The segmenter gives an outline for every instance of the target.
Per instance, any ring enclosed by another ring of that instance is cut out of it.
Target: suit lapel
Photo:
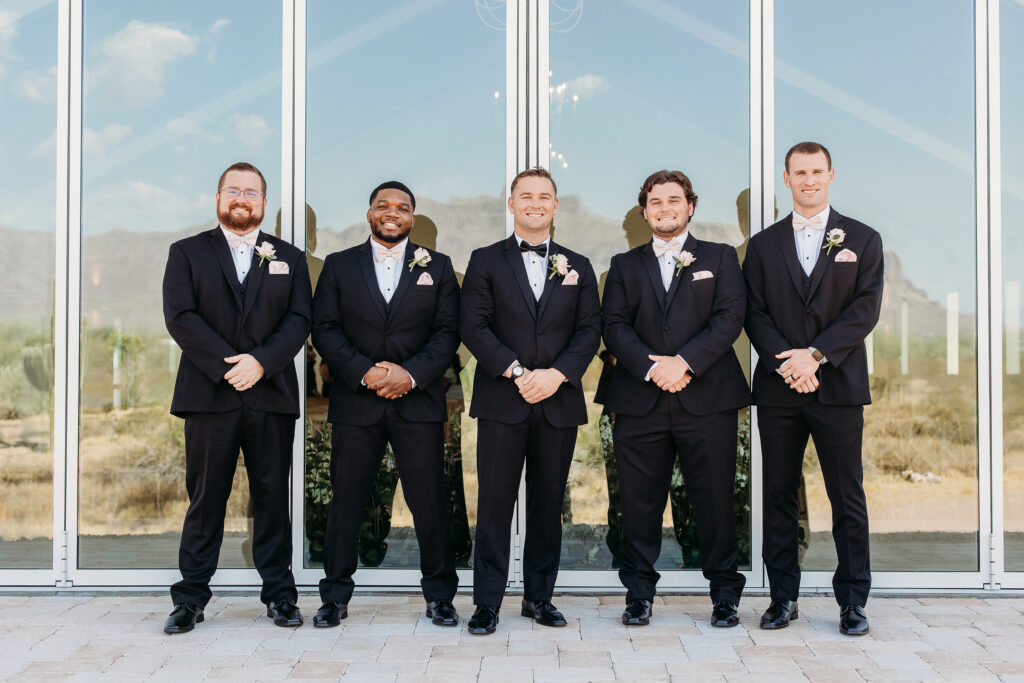
[[[783,229],[778,231],[779,246],[783,259],[789,272],[794,286],[802,299],[807,300],[807,293],[803,285],[804,272],[800,264],[796,248],[791,214],[782,220]]]
[[[264,264],[258,265],[259,261],[254,248],[251,258],[251,263],[247,278],[243,310],[243,321],[247,316],[252,308],[264,276],[264,271],[269,267]],[[267,239],[265,234],[260,231],[257,240],[257,246],[263,244]]]
[[[549,277],[550,257],[559,253],[561,248],[552,240],[549,241],[548,259],[545,260],[545,278],[543,291],[537,307],[538,310],[537,315],[538,320],[541,318],[555,288],[562,285],[564,278],[557,275],[553,277]],[[571,270],[573,264],[569,263]]]
[[[673,269],[673,275],[669,289],[666,293],[665,302],[665,310],[667,311],[675,297],[681,285],[682,281],[687,276],[687,269],[683,269],[677,273]],[[698,251],[698,241],[687,232],[687,237],[681,250],[688,251],[695,256],[695,264]],[[692,263],[689,268],[693,267]]]
[[[373,250],[368,239],[359,249],[358,256],[359,266],[366,284],[370,297],[379,313],[383,321],[387,321],[386,310],[386,303],[381,293],[373,263],[374,257]]]
[[[648,242],[642,249],[640,253],[640,258],[648,273],[655,296],[663,312],[666,310],[666,293],[661,274],[659,262],[653,251],[652,242]]]
[[[505,257],[514,275],[531,315],[537,318],[537,302],[532,293],[522,256],[518,246],[517,238],[514,233],[506,240],[505,247]]]
[[[229,287],[233,294],[239,311],[243,310],[243,305],[236,271],[229,247],[219,225],[209,232],[210,243],[219,263]]]
[[[816,263],[810,275],[810,285],[808,290],[807,299],[810,300],[821,282],[826,271],[832,267],[832,263],[835,258],[835,254],[827,254],[824,248],[819,253]],[[834,228],[842,226],[842,216],[833,209],[829,213],[829,217],[828,224],[824,227],[825,235]],[[827,237],[823,239],[823,246]]]
[[[394,316],[406,292],[414,279],[414,275],[410,269],[410,265],[414,258],[415,249],[419,247],[409,240],[406,245],[404,257],[404,263],[401,267],[398,285],[390,303],[387,316],[389,320]]]

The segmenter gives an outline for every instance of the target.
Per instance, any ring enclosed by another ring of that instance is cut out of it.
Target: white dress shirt
[[[794,236],[797,253],[801,266],[806,274],[810,275],[814,268],[822,248],[825,231],[830,212],[830,206],[826,205],[824,209],[814,216],[806,217],[810,220],[819,220],[820,228],[805,227],[794,231]],[[799,215],[794,209],[794,218]]]
[[[386,302],[390,302],[397,288],[401,275],[408,238],[403,239],[400,243],[388,248],[371,238],[370,243],[373,250],[373,264],[380,291]],[[393,257],[382,260],[377,260],[377,254],[386,251],[393,253]],[[417,383],[414,377],[409,373],[412,384],[412,388],[416,388]],[[366,386],[364,381],[360,381],[362,385]]]
[[[530,251],[524,251],[521,253],[531,289],[536,300],[539,301],[543,292],[547,275],[548,258],[550,255],[550,236],[543,243],[547,248],[547,256],[541,257],[538,253]],[[525,241],[529,244],[533,244],[516,235],[518,241]]]
[[[390,303],[400,279],[408,238],[403,239],[400,243],[388,248],[371,238],[370,242],[373,248],[373,263],[379,288],[386,302]],[[395,257],[378,260],[377,255],[386,251],[391,252]]]
[[[258,232],[258,227],[241,236],[226,229],[219,225],[228,243],[239,283],[243,282],[251,266],[254,247],[245,242],[232,248],[231,244],[233,238],[242,237],[248,237],[252,238],[253,234]]]
[[[658,260],[664,287],[666,292],[670,289],[675,274],[676,262],[675,257],[681,253],[682,249],[678,252],[665,252]],[[673,238],[681,245],[685,245],[688,234],[688,230]],[[652,244],[666,245],[669,241],[652,236]],[[659,362],[653,363],[644,379],[646,381],[650,381],[650,375],[659,364]],[[677,355],[685,364],[685,359]]]

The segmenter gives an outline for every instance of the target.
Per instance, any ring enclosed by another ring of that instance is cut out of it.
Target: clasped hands
[[[223,377],[238,391],[244,391],[252,387],[264,374],[264,368],[251,354],[240,354],[224,358],[225,362],[234,365]]]
[[[413,388],[413,381],[411,375],[400,365],[387,361],[382,361],[377,363],[366,372],[362,382],[371,390],[375,391],[379,397],[387,399],[396,399],[405,395]]]
[[[813,356],[810,350],[806,348],[800,349],[791,349],[776,355],[776,359],[788,359],[777,368],[788,386],[799,393],[812,393],[818,388],[819,382],[816,374],[820,364]]]
[[[525,373],[514,381],[521,395],[527,403],[534,404],[544,400],[554,394],[566,378],[562,372],[554,368],[527,370],[524,367]],[[506,377],[512,377],[507,372]]]
[[[692,379],[691,369],[679,355],[671,356],[649,355],[649,359],[655,363],[649,374],[649,379],[655,383],[660,389],[673,393],[677,393],[686,387]]]

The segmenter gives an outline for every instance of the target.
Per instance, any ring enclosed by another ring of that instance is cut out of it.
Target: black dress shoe
[[[267,606],[267,616],[274,620],[275,625],[282,627],[297,627],[302,625],[303,619],[301,612],[295,602],[290,599],[284,599],[277,601],[272,601]]]
[[[866,635],[869,631],[869,623],[864,608],[858,605],[848,604],[841,609],[840,618],[840,632],[845,635],[855,636]]]
[[[479,635],[484,635],[494,633],[499,622],[499,609],[494,607],[484,606],[477,606],[472,616],[467,625],[467,629],[470,634]]]
[[[458,625],[459,619],[458,614],[451,600],[440,600],[427,603],[426,616],[431,618],[434,625],[450,627]]]
[[[739,624],[738,605],[723,600],[714,604],[712,613],[711,624],[714,627],[720,627],[722,628],[733,627]]]
[[[622,615],[622,623],[625,625],[632,625],[643,626],[648,625],[653,611],[650,600],[639,599],[627,602],[626,607]]]
[[[566,626],[567,622],[563,614],[549,601],[529,601],[524,599],[522,602],[522,608],[521,612],[522,616],[530,618],[539,624],[552,627],[559,627]]]
[[[338,602],[324,602],[314,616],[313,622],[314,627],[321,628],[334,627],[339,626],[341,620],[347,618],[347,604]]]
[[[168,634],[185,633],[194,629],[196,624],[204,621],[203,608],[190,604],[177,604],[167,618],[164,627],[164,632]]]
[[[772,600],[768,608],[761,617],[760,622],[760,627],[764,629],[779,629],[787,627],[790,621],[798,619],[798,608],[796,600]]]

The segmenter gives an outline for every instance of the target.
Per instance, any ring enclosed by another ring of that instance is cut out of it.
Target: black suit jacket
[[[605,285],[603,307],[605,344],[618,361],[613,371],[605,405],[608,410],[625,415],[640,416],[650,412],[662,390],[652,381],[643,381],[653,364],[648,355],[679,355],[690,365],[693,376],[688,386],[675,395],[683,408],[693,415],[705,415],[737,409],[750,404],[750,391],[732,346],[742,329],[745,306],[745,288],[735,249],[728,245],[701,241],[689,234],[683,247],[697,259],[674,277],[669,289],[665,291],[658,263],[650,242],[613,257]],[[695,274],[708,272],[712,275],[695,281]]]
[[[795,407],[817,400],[826,405],[863,405],[871,402],[864,341],[879,319],[883,286],[883,254],[881,237],[875,230],[832,209],[825,230],[842,229],[846,236],[841,246],[821,251],[811,275],[807,277],[799,263],[792,226],[792,214],[751,238],[743,266],[748,295],[746,330],[759,356],[753,379],[754,404],[775,407]],[[819,388],[812,394],[800,394],[789,388],[775,370],[782,362],[774,356],[784,350],[810,347],[819,349],[829,361],[818,370]],[[836,262],[837,255],[846,249],[857,255],[854,262]]]
[[[304,252],[261,231],[256,244],[268,242],[274,246],[277,260],[260,264],[255,252],[243,294],[226,240],[219,226],[211,230],[179,241],[171,245],[163,283],[163,305],[166,327],[183,352],[179,365],[170,413],[182,417],[195,412],[226,412],[245,405],[256,410],[299,416],[299,394],[294,359],[309,335],[311,315],[311,288]],[[243,353],[251,354],[264,368],[265,375],[249,390],[238,392],[223,378],[232,366],[223,358]],[[288,273],[270,274],[269,263],[287,263]]]
[[[577,285],[565,285],[561,276],[547,279],[539,303],[534,299],[517,240],[514,234],[507,239],[473,251],[463,282],[460,333],[464,343],[477,360],[470,416],[512,425],[525,420],[531,410],[513,381],[501,376],[516,359],[528,369],[556,368],[568,378],[555,393],[540,404],[549,423],[555,427],[566,428],[587,423],[587,416],[581,380],[600,343],[601,318],[596,279],[590,263],[586,258],[551,241],[548,255],[565,254],[571,269],[579,273]]]
[[[368,425],[380,420],[390,399],[384,399],[361,384],[364,375],[376,362],[391,361],[404,367],[416,381],[416,387],[403,397],[396,399],[398,412],[406,420],[418,422],[446,421],[447,413],[442,378],[458,348],[458,321],[459,291],[450,257],[428,249],[431,259],[425,266],[409,267],[418,246],[408,241],[398,286],[388,305],[381,294],[374,269],[372,248],[368,239],[362,245],[328,255],[318,282],[313,305],[314,315],[313,342],[335,379],[331,392],[328,418],[330,422],[351,425]],[[416,284],[427,273],[433,284]]]

